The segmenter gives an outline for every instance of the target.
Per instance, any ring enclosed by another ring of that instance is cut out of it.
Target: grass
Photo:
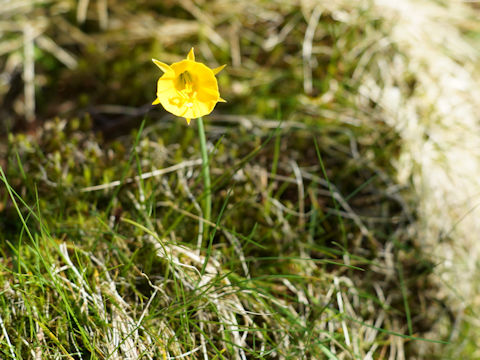
[[[160,145],[160,131],[149,127],[121,140],[101,145],[101,150],[71,162],[72,154],[82,154],[72,141],[54,141],[57,137],[76,139],[84,152],[99,146],[91,133],[67,128],[59,120],[32,145],[22,134],[11,138],[11,152],[3,181],[11,193],[6,192],[2,231],[5,235],[2,262],[2,284],[9,284],[3,295],[4,310],[2,317],[13,346],[9,349],[6,336],[4,356],[21,358],[38,351],[41,357],[59,355],[87,358],[137,357],[154,358],[181,356],[219,358],[319,358],[347,353],[377,356],[403,344],[401,328],[395,326],[394,321],[406,322],[402,299],[382,298],[383,289],[358,284],[372,277],[391,286],[401,279],[389,279],[387,264],[378,251],[397,225],[389,219],[404,216],[392,200],[388,216],[374,212],[384,211],[388,201],[379,193],[380,179],[364,165],[350,194],[340,195],[345,190],[332,185],[344,183],[339,166],[352,167],[347,155],[331,157],[323,155],[333,151],[325,140],[337,136],[326,127],[312,136],[311,131],[256,128],[264,133],[259,144],[252,144],[251,135],[235,127],[225,131],[212,156],[213,220],[208,238],[199,242],[201,217],[201,164],[197,162],[158,177],[145,175],[157,168],[164,168],[184,153],[183,163],[197,158],[198,139],[178,149],[178,144]],[[293,142],[306,147],[298,153],[313,154],[293,166],[289,148]],[[370,215],[359,218],[347,204],[368,200]],[[123,179],[112,188],[81,190],[84,185],[106,183],[116,178]],[[377,225],[367,227],[372,239],[363,236],[358,224],[379,218]],[[406,272],[404,281],[417,281],[428,276]],[[328,178],[315,175],[323,167],[325,176],[335,166]],[[266,172],[272,159],[275,173]],[[237,147],[243,152],[229,156]],[[45,153],[48,143],[56,145]],[[95,170],[102,165],[105,172]],[[392,249],[392,257],[400,250]],[[419,317],[411,326],[418,326]]]
[[[2,118],[0,153],[0,357],[10,359],[32,358],[103,359],[344,359],[475,358],[475,305],[462,298],[466,321],[445,292],[448,286],[439,281],[445,263],[425,246],[425,209],[430,205],[415,189],[418,163],[414,159],[403,169],[412,142],[392,106],[397,90],[406,106],[424,119],[440,119],[427,95],[436,88],[433,75],[406,62],[412,54],[393,27],[395,16],[373,4],[336,4],[305,2],[220,1],[108,2],[66,1],[23,2],[0,10],[0,51]],[[151,56],[167,62],[179,60],[193,44],[199,57],[212,66],[229,64],[218,80],[223,97],[229,100],[205,119],[212,188],[211,216],[204,216],[201,203],[205,201],[197,124],[187,125],[150,106],[158,73],[150,63]],[[438,245],[447,251],[450,239],[462,239],[453,230]],[[476,32],[474,25],[458,27],[474,40]],[[33,43],[26,25],[41,32]],[[31,19],[45,19],[41,30]],[[412,184],[398,180],[410,173]]]

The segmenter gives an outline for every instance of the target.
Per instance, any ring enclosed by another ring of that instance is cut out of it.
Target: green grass
[[[390,218],[405,216],[397,204],[379,193],[383,186],[372,163],[353,169],[348,153],[340,153],[329,144],[341,145],[345,138],[327,125],[317,130],[256,128],[262,135],[255,141],[240,127],[227,127],[211,156],[213,213],[208,238],[198,243],[202,192],[200,163],[157,177],[146,176],[150,171],[198,158],[198,139],[179,148],[175,142],[170,144],[163,133],[149,126],[122,140],[101,145],[90,133],[74,129],[60,131],[61,123],[57,122],[34,144],[22,135],[11,137],[9,160],[2,179],[4,185],[2,218],[2,318],[12,346],[3,338],[5,357],[29,357],[32,351],[40,352],[43,358],[56,355],[97,359],[132,356],[145,357],[179,356],[193,350],[189,358],[213,357],[229,359],[244,353],[247,358],[334,358],[344,352],[363,356],[375,346],[374,356],[391,347],[392,337],[422,340],[417,326],[427,320],[413,309],[410,318],[403,307],[409,302],[407,281],[427,281],[428,271],[421,275],[405,270],[404,279],[388,279],[388,266],[378,250],[391,241],[389,234],[403,232]],[[403,298],[384,300],[372,287],[372,281],[383,284],[382,291],[394,291],[397,282],[403,286]],[[109,189],[81,191],[88,185],[105,183],[116,179],[121,180]],[[413,332],[404,334],[394,325],[394,321],[411,324]],[[358,220],[346,202],[367,214]],[[392,248],[392,256],[415,249],[410,245],[402,249]],[[365,237],[357,224],[364,221],[371,238]],[[87,158],[79,155],[99,146],[100,151],[91,151]],[[369,218],[385,219],[369,225]],[[380,314],[390,321],[377,323]],[[370,330],[378,334],[372,338],[366,335]],[[295,153],[312,156],[295,158]]]

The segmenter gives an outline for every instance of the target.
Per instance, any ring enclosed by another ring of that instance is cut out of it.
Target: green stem
[[[198,125],[198,131],[200,140],[200,144],[202,160],[202,173],[204,185],[203,210],[203,216],[206,221],[210,222],[211,212],[211,185],[209,167],[209,162],[207,150],[206,145],[206,139],[204,126],[202,117],[197,119]],[[204,221],[204,236],[208,235],[208,223]]]

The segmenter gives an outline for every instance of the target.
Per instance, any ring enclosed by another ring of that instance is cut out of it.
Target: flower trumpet
[[[202,63],[195,61],[194,49],[192,48],[184,60],[168,65],[155,59],[151,59],[164,73],[159,79],[157,83],[157,96],[152,105],[160,104],[169,112],[177,116],[186,118],[188,125],[192,119],[201,117],[210,114],[213,110],[217,102],[226,102],[220,97],[216,76],[226,65],[211,69]]]

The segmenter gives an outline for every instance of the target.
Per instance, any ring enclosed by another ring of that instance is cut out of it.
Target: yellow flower
[[[192,118],[198,118],[207,115],[212,112],[217,102],[226,102],[220,96],[217,81],[215,75],[223,69],[225,65],[212,69],[201,63],[195,61],[194,50],[192,48],[187,56],[187,59],[168,65],[155,59],[151,59],[164,73],[159,79],[157,85],[157,98],[151,105],[161,104],[167,111],[177,116],[186,118],[188,125]]]

